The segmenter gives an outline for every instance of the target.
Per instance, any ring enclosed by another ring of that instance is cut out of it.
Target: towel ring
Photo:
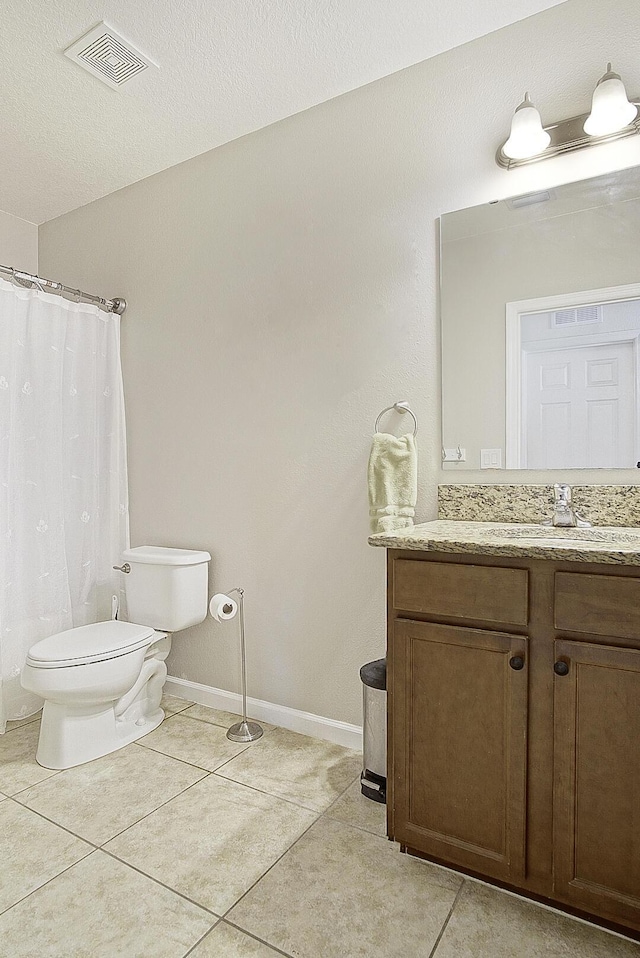
[[[382,410],[376,420],[374,430],[377,434],[381,418],[388,412],[394,410],[402,415],[409,413],[413,420],[414,424],[413,437],[415,438],[418,426],[417,419],[413,412],[406,401],[398,402]]]

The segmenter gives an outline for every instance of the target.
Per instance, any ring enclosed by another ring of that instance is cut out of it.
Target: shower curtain
[[[120,317],[91,305],[74,302],[38,290],[21,288],[0,278],[0,734],[8,721],[28,716],[40,709],[41,700],[21,688],[20,675],[29,647],[38,640],[59,631],[111,617],[111,596],[121,588],[120,575],[111,569],[128,543],[128,506],[123,392],[120,359]]]

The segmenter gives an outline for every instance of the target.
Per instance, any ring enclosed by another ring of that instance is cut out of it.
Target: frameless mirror
[[[640,457],[640,167],[441,216],[441,282],[443,450],[456,469],[503,468],[525,469],[634,468]]]

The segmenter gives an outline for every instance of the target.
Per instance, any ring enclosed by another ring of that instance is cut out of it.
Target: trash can
[[[359,671],[363,686],[363,770],[361,776],[361,791],[364,796],[380,803],[386,803],[386,732],[387,728],[386,659],[382,658],[365,664]]]

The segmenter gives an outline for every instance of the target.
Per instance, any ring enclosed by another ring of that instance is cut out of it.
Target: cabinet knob
[[[567,662],[561,661],[556,661],[553,667],[556,674],[560,676],[566,676],[569,671],[569,666]]]
[[[509,660],[509,664],[512,669],[516,671],[523,670],[525,662],[523,656],[514,656]]]

